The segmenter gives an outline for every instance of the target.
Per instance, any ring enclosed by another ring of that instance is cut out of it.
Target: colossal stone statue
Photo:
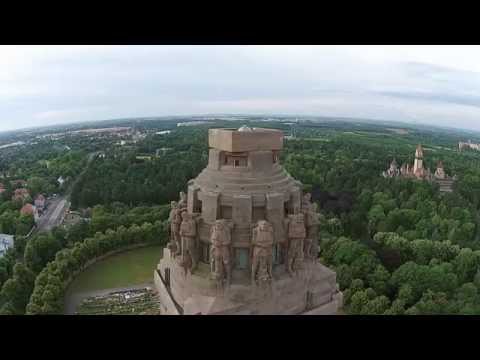
[[[313,195],[305,194],[302,183],[291,176],[281,164],[281,154],[284,144],[284,133],[280,130],[243,127],[239,130],[212,128],[208,130],[208,164],[194,179],[190,179],[172,206],[170,214],[170,247],[164,250],[160,262],[154,272],[154,279],[163,314],[173,314],[335,314],[342,301],[342,295],[336,287],[336,273],[319,262],[306,260],[314,257],[319,225]]]
[[[308,259],[315,259],[318,255],[318,237],[319,215],[317,212],[317,204],[311,202],[311,194],[307,193],[303,198],[302,207],[302,212],[303,212],[306,230],[306,235],[304,243],[304,256]]]
[[[312,206],[311,197],[311,193],[305,193],[302,200],[302,208],[307,207],[308,207]]]
[[[291,274],[302,267],[303,257],[303,250],[304,242],[306,235],[305,223],[303,214],[294,214],[288,216],[286,222],[288,241],[287,266],[287,271]]]
[[[231,277],[231,258],[230,254],[231,250],[230,246],[231,244],[231,226],[225,219],[220,219],[215,221],[215,222],[211,229],[210,238],[211,243],[210,254],[211,276],[223,285],[224,279],[229,286]]]
[[[169,216],[170,230],[170,246],[169,246],[172,250],[177,255],[181,253],[181,244],[180,231],[180,227],[182,220],[181,214],[181,210],[178,206],[177,202],[173,201],[171,203],[171,208]]]
[[[260,220],[254,228],[252,235],[252,257],[252,263],[251,280],[252,284],[264,285],[272,280],[272,266],[273,254],[274,232],[273,226],[268,221]]]
[[[182,258],[182,263],[187,264],[186,267],[189,267],[191,271],[195,270],[197,265],[197,229],[196,222],[192,215],[185,211],[181,212],[182,221],[180,227],[181,244]]]
[[[179,200],[178,207],[181,209],[186,209],[187,207],[187,199],[186,195],[182,190],[179,194],[180,202]]]

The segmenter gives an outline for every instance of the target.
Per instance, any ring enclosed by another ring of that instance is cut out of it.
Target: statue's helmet
[[[224,223],[225,223],[223,219],[217,219],[215,222],[215,226],[216,228],[220,228],[223,227]]]
[[[265,220],[260,220],[259,219],[258,224],[259,229],[263,230],[268,227],[269,223]]]

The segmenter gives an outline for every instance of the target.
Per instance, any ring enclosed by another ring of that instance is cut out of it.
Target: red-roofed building
[[[26,201],[30,195],[27,189],[23,188],[19,188],[21,189],[16,189],[12,198],[13,201]]]
[[[38,211],[37,211],[36,207],[29,203],[27,203],[21,208],[20,213],[23,215],[32,215],[34,218],[35,222],[37,222],[39,217]]]
[[[32,204],[28,203],[29,204],[26,204],[21,208],[20,213],[23,215],[34,215],[36,210],[34,206]]]

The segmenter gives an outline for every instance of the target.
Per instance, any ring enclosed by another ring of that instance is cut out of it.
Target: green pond
[[[102,260],[92,265],[83,272],[77,276],[68,289],[68,294],[75,294],[105,289],[126,287],[134,285],[149,283],[153,283],[153,273],[161,257],[162,251],[162,246],[149,246],[116,254]]]

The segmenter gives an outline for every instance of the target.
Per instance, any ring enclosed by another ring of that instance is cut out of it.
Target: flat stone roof
[[[283,147],[283,131],[274,129],[256,128],[252,128],[252,131],[240,131],[237,129],[232,129],[225,128],[221,129],[209,129],[209,146],[223,151],[232,152],[243,152],[269,150],[281,150]]]

